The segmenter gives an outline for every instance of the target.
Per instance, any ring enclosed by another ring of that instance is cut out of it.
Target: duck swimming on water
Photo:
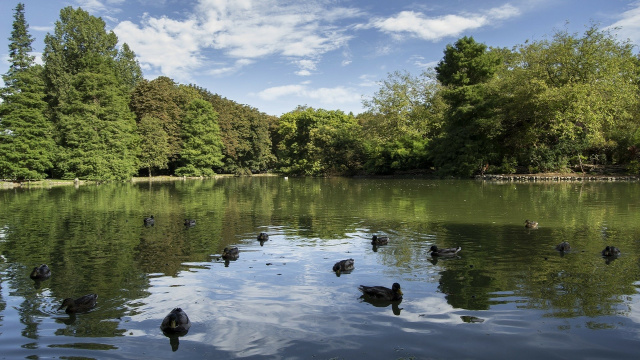
[[[62,305],[57,309],[60,310],[66,307],[65,312],[69,314],[78,312],[82,312],[87,311],[95,307],[98,294],[87,294],[77,299],[67,298],[63,300]]]
[[[221,257],[225,260],[234,260],[238,259],[239,255],[239,249],[235,246],[231,247],[226,247],[223,249]]]
[[[400,287],[399,283],[393,283],[392,288],[390,289],[386,287],[382,286],[368,286],[360,285],[359,289],[364,295],[368,296],[377,300],[392,301],[397,301],[402,300],[403,294]]]
[[[604,250],[602,250],[602,256],[609,257],[613,257],[617,256],[621,254],[621,251],[617,248],[613,246],[606,246]]]
[[[40,266],[34,267],[34,268],[30,275],[30,278],[34,280],[44,280],[50,277],[51,276],[51,272],[49,268],[46,264],[41,264]]]
[[[153,226],[155,221],[155,220],[153,215],[148,216],[150,217],[145,217],[143,220],[145,226]]]
[[[556,250],[562,252],[566,252],[571,250],[571,246],[570,246],[569,242],[563,241],[565,242],[562,242],[556,246]]]
[[[388,236],[380,235],[382,236],[374,235],[373,235],[371,244],[374,245],[387,245],[389,240]]]
[[[455,248],[448,248],[438,249],[436,245],[432,245],[430,249],[431,256],[455,256],[461,249],[461,247],[459,246]]]
[[[333,271],[339,274],[343,272],[348,272],[353,270],[354,268],[354,259],[346,259],[335,263],[333,267]]]
[[[163,332],[170,333],[184,333],[188,331],[191,325],[191,323],[186,313],[180,308],[174,308],[163,320],[160,327]]]

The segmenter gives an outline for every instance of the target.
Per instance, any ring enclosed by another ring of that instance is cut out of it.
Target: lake
[[[105,359],[172,358],[361,359],[497,359],[637,358],[640,344],[640,182],[489,182],[470,180],[244,177],[228,177],[204,180],[92,185],[43,189],[0,190],[0,358],[84,358]],[[159,327],[164,317],[176,306],[186,311],[193,325],[185,336],[165,336]],[[405,296],[401,302],[375,302],[361,296],[358,285],[391,285],[398,282]],[[98,294],[97,306],[89,312],[69,315],[58,309],[63,299],[91,293]],[[53,273],[48,280],[34,281],[29,276],[32,268],[46,262]],[[428,253],[432,244],[442,248],[463,247],[455,257],[435,258]],[[338,260],[354,258],[355,270],[337,275],[331,268]],[[220,257],[224,247],[238,246],[239,259],[227,262]],[[600,253],[608,244],[622,250],[618,258],[604,258]],[[372,235],[388,235],[388,245],[371,246]],[[567,240],[573,249],[565,254],[555,250],[556,245]],[[524,228],[525,218],[540,222],[537,229]],[[143,219],[154,214],[155,226],[144,226]],[[259,232],[269,233],[269,241],[257,242]],[[184,226],[184,219],[196,219],[196,226]]]

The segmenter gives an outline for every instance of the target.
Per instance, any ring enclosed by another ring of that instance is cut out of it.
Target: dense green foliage
[[[0,105],[0,178],[8,178],[20,180],[31,179],[38,180],[46,177],[46,171],[53,166],[52,159],[55,145],[52,136],[52,127],[46,116],[47,112],[47,104],[44,99],[46,95],[42,73],[42,67],[34,64],[34,57],[29,54],[32,49],[33,38],[28,34],[28,26],[24,17],[24,4],[18,4],[15,10],[13,29],[9,44],[10,69],[3,77],[5,85],[0,94],[2,101]]]
[[[331,111],[302,107],[300,107],[294,111],[281,115],[278,132],[281,140],[278,145],[278,155],[283,167],[282,171],[286,173],[306,175],[317,175],[337,173],[344,173],[358,166],[359,144],[360,140],[357,121],[353,115],[348,115],[340,111]]]
[[[136,75],[122,76],[124,67],[119,61],[131,62],[129,55],[118,58],[117,37],[113,32],[106,32],[104,20],[92,16],[80,9],[68,7],[61,10],[60,21],[56,21],[54,34],[49,34],[45,37],[44,68],[57,139],[60,149],[54,174],[63,178],[112,179],[128,179],[137,172],[135,118],[129,107],[129,82]]]
[[[193,85],[178,84],[168,77],[144,80],[134,52],[111,31],[106,31],[104,21],[79,8],[62,8],[53,33],[45,36],[44,66],[35,65],[22,3],[17,5],[9,49],[11,69],[3,75],[2,102],[0,106],[0,178],[20,181],[50,177],[116,180],[151,174],[208,176],[217,172],[239,174],[270,171],[302,175],[388,174],[419,171],[445,175],[468,176],[485,173],[542,172],[575,170],[584,171],[599,165],[619,165],[636,174],[640,168],[640,60],[631,43],[622,41],[593,25],[581,35],[558,31],[549,40],[529,41],[510,50],[491,48],[465,36],[445,47],[442,59],[433,70],[416,75],[397,70],[379,83],[379,89],[362,103],[366,111],[356,116],[335,110],[300,107],[277,118]]]
[[[266,170],[273,164],[274,160],[269,126],[272,122],[276,122],[273,117],[260,112],[256,109],[245,105],[241,105],[201,88],[194,87],[204,99],[211,103],[218,114],[218,124],[221,130],[222,142],[224,146],[223,152],[224,156],[222,170],[227,173],[246,174],[256,171]]]
[[[181,124],[183,145],[181,153],[181,166],[176,169],[176,174],[186,176],[209,176],[214,174],[213,168],[222,166],[222,150],[223,146],[220,137],[220,131],[217,122],[217,114],[210,103],[201,99],[195,99],[187,106],[186,111]]]

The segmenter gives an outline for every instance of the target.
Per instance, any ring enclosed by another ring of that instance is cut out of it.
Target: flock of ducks
[[[191,322],[186,313],[180,308],[174,308],[162,321],[160,328],[167,335],[185,335],[191,326]],[[403,294],[399,283],[395,282],[391,288],[380,286],[369,286],[361,285],[357,287],[368,300],[391,302],[398,302],[402,300]],[[67,314],[73,314],[90,310],[96,306],[98,294],[88,294],[76,299],[65,298],[57,311],[64,309]],[[351,258],[336,262],[332,269],[338,276],[342,273],[348,273],[355,269],[355,260]],[[455,256],[461,251],[461,247],[439,249],[435,244],[429,250],[431,257],[450,257]],[[36,280],[47,280],[51,275],[51,270],[45,263],[33,269],[29,278]],[[224,247],[221,257],[226,261],[239,259],[239,250],[237,246]],[[619,249],[613,246],[606,246],[601,255],[608,258],[617,257],[621,253]],[[388,245],[389,237],[382,235],[373,235],[371,244],[375,246]],[[570,244],[565,241],[556,246],[556,251],[567,252],[571,250]],[[262,232],[256,237],[261,245],[269,239],[269,234]],[[525,228],[532,229],[538,229],[538,222],[527,220],[525,222]],[[156,223],[153,215],[152,215],[143,219],[145,226],[152,226]],[[185,219],[184,225],[188,227],[195,226],[196,220]]]
[[[602,256],[610,260],[620,255],[621,251],[614,246],[606,246],[601,252]],[[556,250],[562,253],[568,252],[572,249],[568,241],[564,241],[554,247]],[[534,229],[538,229],[538,222],[527,220],[525,222],[525,228]]]

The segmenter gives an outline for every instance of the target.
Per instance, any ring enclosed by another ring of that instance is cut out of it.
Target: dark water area
[[[169,359],[173,358],[358,359],[493,359],[500,358],[537,359],[636,359],[640,349],[640,184],[633,182],[500,183],[452,180],[242,177],[157,183],[115,184],[45,189],[0,190],[0,358]],[[401,302],[374,302],[360,296],[358,285],[390,285],[399,282],[405,297]],[[165,336],[159,327],[163,319],[174,307],[181,307],[193,323],[186,336]],[[58,309],[64,298],[98,293],[97,306],[88,312],[69,315]],[[442,248],[462,246],[456,257],[434,258],[428,253],[432,244]],[[51,268],[51,277],[41,282],[29,278],[32,268],[44,262]],[[335,262],[353,257],[356,269],[338,276],[331,269]],[[221,258],[222,249],[235,245],[241,250],[237,260],[226,261]],[[601,251],[609,244],[622,250],[617,258],[602,258]],[[389,245],[375,247],[370,244],[373,234],[389,236]],[[573,250],[560,254],[554,246],[568,240]],[[539,221],[539,229],[525,229],[524,219]],[[144,226],[143,218],[154,214],[154,226]],[[264,244],[256,240],[261,231],[271,235]],[[196,226],[184,226],[184,219],[196,219]]]

